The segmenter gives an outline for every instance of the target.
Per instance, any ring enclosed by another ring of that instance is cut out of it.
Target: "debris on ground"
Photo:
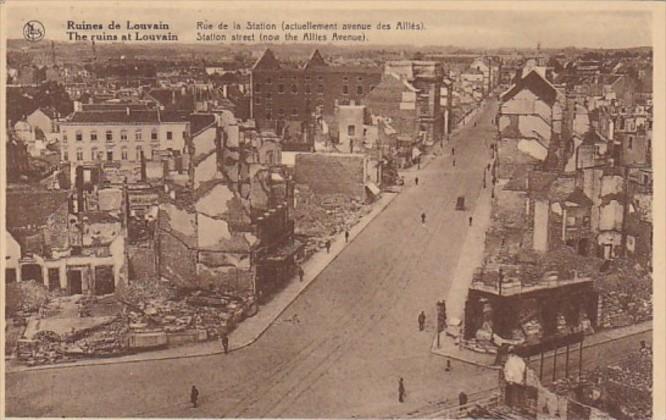
[[[326,240],[356,225],[364,215],[370,212],[371,208],[361,201],[342,194],[328,194],[322,195],[314,193],[307,185],[298,185],[297,189],[294,219],[295,223],[295,234],[305,239],[305,259],[325,246]]]

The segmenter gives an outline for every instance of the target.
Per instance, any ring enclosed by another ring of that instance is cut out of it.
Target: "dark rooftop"
[[[181,113],[173,112],[167,112],[156,110],[126,110],[120,111],[116,110],[106,111],[78,111],[73,114],[67,122],[78,123],[148,123],[171,122],[187,122],[187,116]]]
[[[550,105],[553,105],[557,97],[557,91],[551,84],[535,71],[531,71],[528,75],[521,79],[508,91],[501,97],[502,101],[506,101],[511,99],[517,94],[524,89],[527,89]]]

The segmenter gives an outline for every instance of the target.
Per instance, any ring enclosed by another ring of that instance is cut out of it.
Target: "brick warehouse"
[[[273,128],[280,132],[288,126],[290,140],[284,145],[287,149],[308,150],[314,140],[307,134],[314,123],[314,116],[333,116],[336,103],[341,104],[359,103],[361,99],[381,81],[382,69],[379,67],[341,66],[331,66],[326,63],[318,50],[314,51],[306,63],[300,67],[283,63],[278,60],[268,48],[251,69],[251,116],[255,121],[259,129]]]

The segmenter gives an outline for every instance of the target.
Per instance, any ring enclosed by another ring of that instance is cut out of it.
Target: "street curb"
[[[193,358],[198,357],[205,357],[225,354],[223,350],[211,351],[197,354],[185,354],[159,357],[159,356],[142,359],[132,360],[120,360],[112,358],[101,361],[88,360],[80,362],[47,365],[31,367],[22,367],[14,369],[5,369],[5,375],[54,369],[64,369],[91,366],[98,366],[118,364],[127,364],[143,362]],[[252,339],[242,344],[233,347],[229,349],[228,353],[243,349],[257,341],[274,323],[295,300],[316,281],[318,276],[347,248],[343,247],[327,264],[323,266],[303,288],[296,293],[291,301],[287,303],[267,325]],[[399,193],[388,193],[392,196],[380,210],[363,226],[350,238],[349,243],[353,242],[356,237],[365,230],[370,223],[387,209],[396,197],[405,190],[404,189]],[[440,158],[446,157],[451,155],[441,154],[443,155],[433,155],[417,172],[424,170],[432,162]],[[451,137],[466,126],[462,125],[453,129],[449,136],[447,143],[452,144],[455,140]],[[480,107],[476,109],[477,113],[486,103],[482,103]]]
[[[586,343],[584,342],[583,349],[589,348],[626,338],[645,333],[653,330],[653,326],[621,336],[604,339],[600,341],[591,343],[590,342]],[[501,367],[492,365],[487,365],[462,358],[461,357],[448,355],[435,351],[435,344],[434,341],[430,352],[436,355],[479,367],[497,370],[501,369]],[[553,351],[544,354],[544,359],[553,357]],[[436,335],[434,340],[436,340]]]
[[[88,360],[80,362],[47,365],[31,367],[24,367],[13,369],[5,369],[5,375],[54,369],[64,369],[91,366],[98,366],[118,364],[125,364],[190,358],[211,356],[225,354],[223,350],[215,350],[217,351],[195,354],[188,354],[158,357],[152,357],[143,359],[131,360],[108,359],[103,361],[96,361]],[[242,349],[256,342],[274,323],[287,308],[306,290],[317,280],[317,277],[348,247],[343,247],[333,258],[316,273],[312,278],[277,314],[253,339],[229,349],[229,353]],[[400,193],[385,193],[390,195],[390,197],[383,206],[353,236],[350,235],[349,243],[353,242],[357,236],[365,230],[371,223],[376,218],[385,211]]]

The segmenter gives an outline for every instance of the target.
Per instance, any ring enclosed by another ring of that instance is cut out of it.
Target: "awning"
[[[369,182],[365,184],[365,187],[375,196],[379,196],[381,193],[381,191],[377,185],[371,182]]]
[[[278,248],[274,250],[268,255],[265,257],[264,261],[271,262],[281,262],[291,257],[301,250],[304,244],[297,240],[292,240],[291,242]]]

